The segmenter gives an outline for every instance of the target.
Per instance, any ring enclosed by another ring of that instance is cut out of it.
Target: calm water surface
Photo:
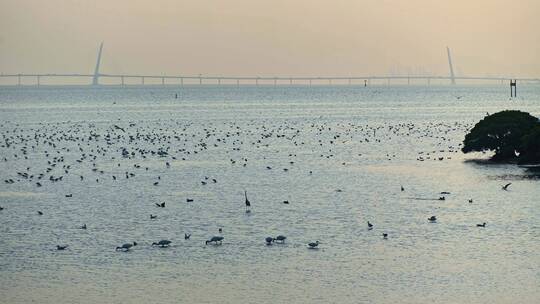
[[[0,88],[0,180],[0,292],[0,303],[467,303],[540,303],[540,178],[526,169],[507,165],[485,165],[467,160],[488,157],[482,154],[463,155],[459,149],[466,131],[487,114],[506,109],[520,109],[540,117],[540,86],[520,86],[520,98],[509,100],[507,86],[407,87],[250,87]],[[265,236],[287,235],[285,244],[264,245]],[[225,238],[222,246],[205,245],[205,240],[220,232]],[[139,243],[130,252],[115,252],[115,246],[134,241]],[[165,238],[173,242],[169,248],[150,247],[151,243]],[[247,189],[253,212],[245,214],[243,190]],[[319,250],[308,250],[306,243],[320,240]],[[69,244],[68,250],[56,251],[58,244]],[[437,215],[437,224],[426,221],[430,215]],[[510,191],[501,191],[501,185],[510,182]],[[374,224],[374,230],[367,230],[367,220]],[[154,206],[166,201],[165,209]],[[446,190],[445,201],[437,200]],[[184,232],[193,235],[184,241]],[[485,221],[486,228],[475,227]]]

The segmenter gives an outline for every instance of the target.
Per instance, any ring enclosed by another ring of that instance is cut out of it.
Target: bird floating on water
[[[387,239],[388,235],[387,233],[383,233],[382,235],[384,239]]]
[[[68,246],[69,245],[57,245],[57,250],[65,250]]]
[[[160,240],[160,241],[156,243],[157,242],[153,242],[152,245],[153,246],[159,246],[163,248],[164,247],[168,247],[171,243],[171,241],[169,240]]]
[[[503,186],[502,185],[502,190],[508,191],[508,187],[513,183],[509,183],[507,184]]]
[[[213,236],[211,239],[206,241],[206,245],[208,245],[210,243],[214,243],[216,245],[220,245],[222,244],[222,240],[225,238],[221,236]]]
[[[436,222],[437,219],[436,216],[432,216],[428,218],[428,221],[432,222]]]
[[[279,241],[280,243],[284,243],[287,237],[282,235],[278,235],[274,240],[275,241]]]
[[[190,238],[191,234],[186,234],[185,232],[184,237],[184,239],[187,240]]]
[[[129,251],[132,247],[137,245],[137,243],[135,242],[131,243],[127,243],[122,245],[123,246],[116,247],[116,250]]]
[[[481,224],[478,224],[475,226],[480,227],[486,227],[486,223],[485,222]]]
[[[266,237],[265,240],[267,245],[272,245],[272,243],[274,240],[274,238],[270,237]]]
[[[158,207],[164,208],[165,206],[165,202],[161,202],[163,203],[156,203],[154,204]]]
[[[312,242],[308,244],[309,248],[312,249],[316,249],[320,243],[319,241],[315,241],[317,242]]]
[[[368,221],[367,222],[368,228],[369,230],[373,229],[373,224]]]

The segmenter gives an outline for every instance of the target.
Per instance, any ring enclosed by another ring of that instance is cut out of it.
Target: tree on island
[[[462,151],[466,153],[474,151],[481,151],[490,150],[496,152],[491,160],[498,161],[512,161],[517,160],[521,162],[525,161],[532,162],[540,162],[539,154],[540,124],[539,119],[525,112],[510,110],[506,110],[487,116],[475,125],[465,137]]]
[[[540,124],[535,127],[527,134],[522,138],[522,148],[521,146],[522,155],[520,155],[520,163],[540,163]]]

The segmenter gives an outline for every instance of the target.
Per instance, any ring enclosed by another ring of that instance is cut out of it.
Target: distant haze
[[[274,76],[309,76],[328,75],[345,76],[375,74],[448,74],[446,45],[452,49],[456,75],[513,75],[525,77],[540,77],[540,0],[290,0],[154,0],[150,1],[132,0],[0,0],[0,73],[93,73],[99,42],[105,42],[101,73],[118,73],[179,74]]]

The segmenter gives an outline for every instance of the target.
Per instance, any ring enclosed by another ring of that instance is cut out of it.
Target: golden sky
[[[237,75],[269,76],[278,75],[303,76],[333,75],[340,76],[398,73],[420,73],[447,74],[446,45],[451,48],[457,75],[510,75],[540,77],[540,0],[265,0],[35,0],[0,0],[0,73],[35,72],[69,72],[92,73],[99,42],[105,41],[101,73],[118,73]]]

